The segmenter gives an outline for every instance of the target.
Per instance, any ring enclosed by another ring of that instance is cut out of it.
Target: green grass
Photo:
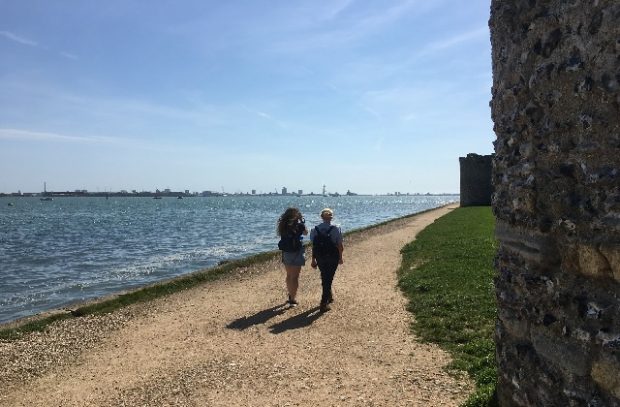
[[[496,315],[496,307],[493,284],[494,271],[493,263],[496,247],[494,236],[494,220],[490,207],[466,207],[459,208],[439,219],[420,233],[415,240],[402,248],[403,262],[400,272],[399,285],[409,299],[408,309],[414,314],[415,320],[411,328],[423,341],[435,343],[450,353],[453,359],[450,370],[467,372],[476,383],[476,389],[463,406],[496,406],[495,389],[497,378],[493,334]]]

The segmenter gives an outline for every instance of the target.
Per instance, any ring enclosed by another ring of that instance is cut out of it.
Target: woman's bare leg
[[[286,284],[289,296],[291,300],[295,300],[297,292],[299,283],[299,278],[301,266],[293,266],[285,265],[286,273]]]

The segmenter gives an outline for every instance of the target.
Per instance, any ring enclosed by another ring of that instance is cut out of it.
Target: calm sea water
[[[345,231],[370,225],[457,201],[459,196],[428,196],[274,197],[220,197],[164,198],[160,200],[149,198],[58,198],[46,202],[36,198],[0,198],[0,323],[6,322],[76,302],[110,294],[213,266],[222,260],[235,259],[261,252],[277,249],[276,219],[288,205],[300,208],[309,226],[318,223],[320,210],[325,206],[335,209],[335,222]]]

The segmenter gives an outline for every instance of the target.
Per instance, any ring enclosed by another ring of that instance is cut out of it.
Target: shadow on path
[[[270,332],[274,334],[278,334],[288,330],[301,328],[306,327],[312,324],[315,320],[319,318],[322,314],[319,310],[319,306],[311,309],[280,322],[273,325],[269,328]]]
[[[270,319],[282,314],[288,310],[289,308],[286,303],[279,305],[260,311],[253,315],[239,318],[229,323],[226,327],[230,329],[240,330],[244,330],[254,325],[263,324],[267,322]]]

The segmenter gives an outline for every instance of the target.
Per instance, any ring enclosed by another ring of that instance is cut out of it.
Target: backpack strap
[[[334,225],[330,225],[330,226],[325,234],[325,235],[330,237],[331,239],[331,232],[334,227]],[[318,225],[314,228],[316,232],[316,234],[324,235],[324,234],[320,232]]]

